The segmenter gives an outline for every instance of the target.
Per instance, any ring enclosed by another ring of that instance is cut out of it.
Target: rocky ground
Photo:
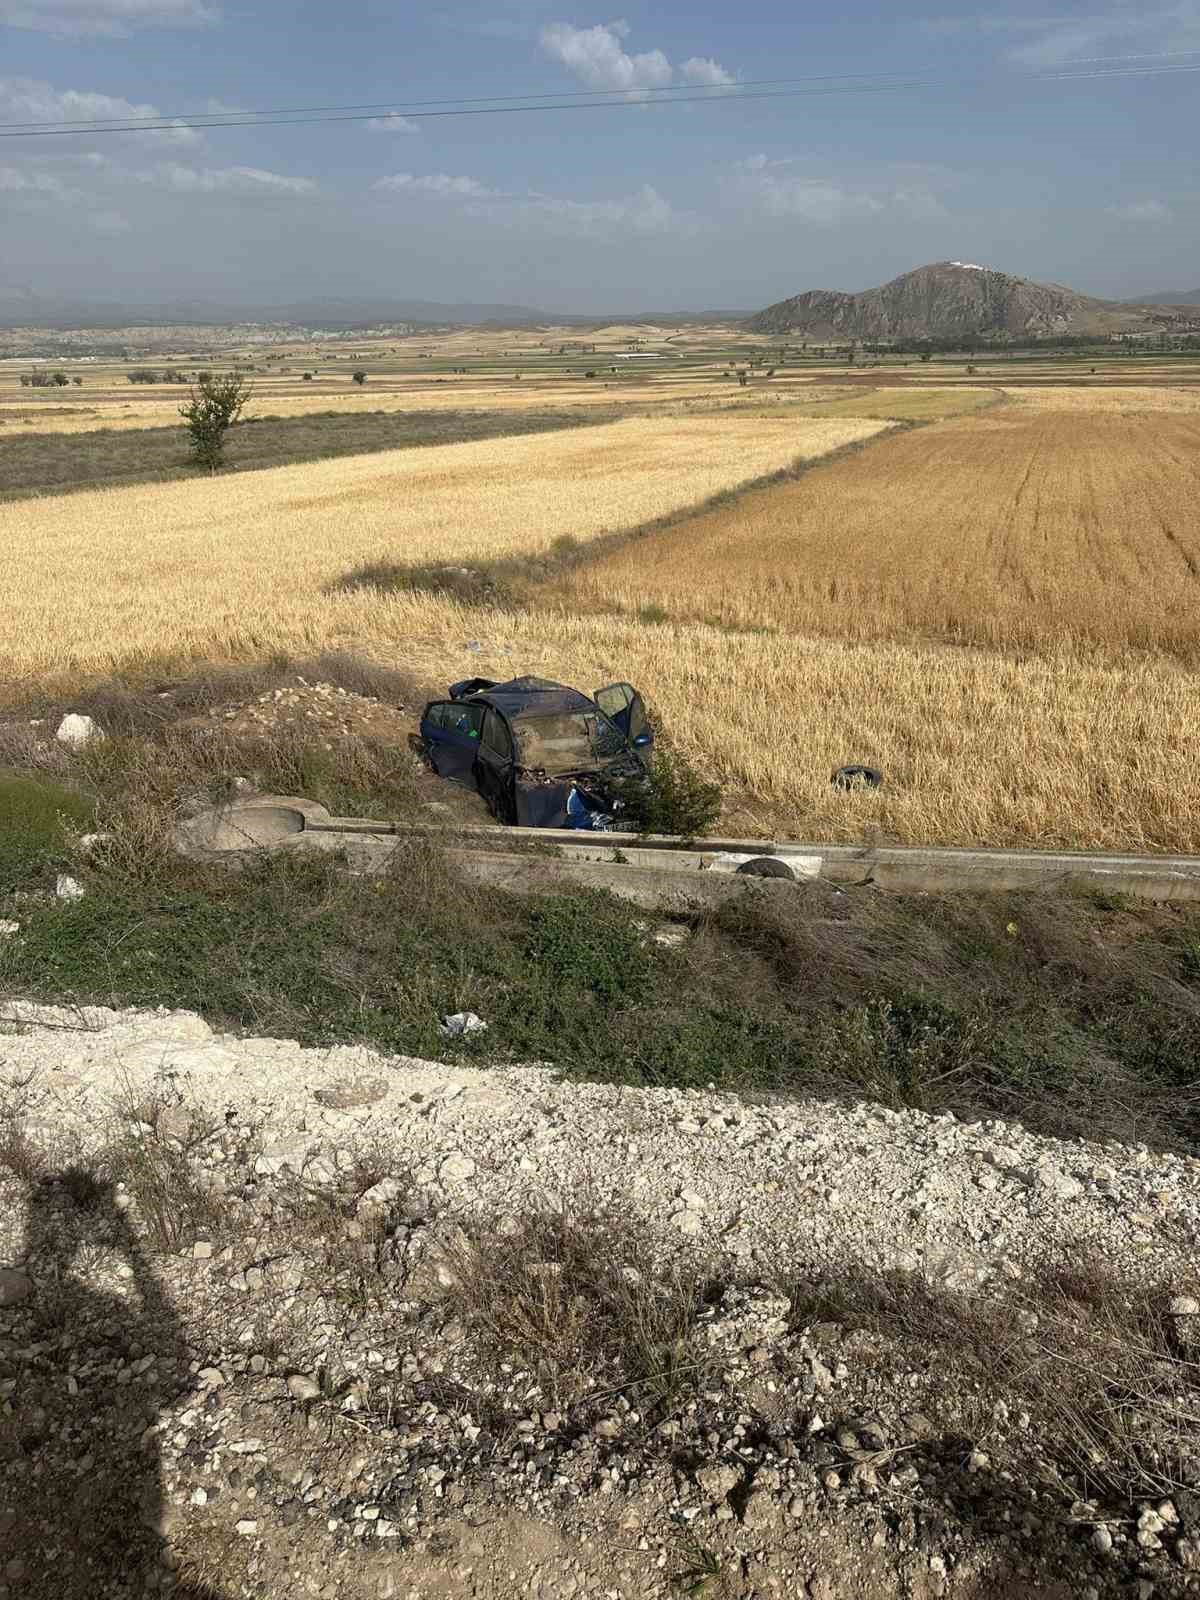
[[[818,1104],[747,1103],[722,1095],[569,1083],[540,1068],[487,1067],[484,1031],[478,1068],[215,1034],[195,1015],[42,1008],[10,1001],[0,1033],[0,1596],[7,1600],[162,1593],[199,1597],[665,1596],[674,1593],[760,1597],[1168,1596],[1200,1591],[1200,1507],[1193,1328],[1200,1161],[1150,1151],[1039,1139],[1014,1126]]]

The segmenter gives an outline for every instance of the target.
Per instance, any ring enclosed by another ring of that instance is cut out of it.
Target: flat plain
[[[131,389],[112,364],[67,391],[17,391],[15,370],[0,369],[0,441],[69,449],[40,498],[0,506],[0,539],[11,619],[4,674],[10,700],[36,685],[334,647],[407,668],[433,687],[469,673],[537,672],[588,687],[621,676],[639,684],[676,740],[725,786],[729,828],[792,837],[1200,851],[1200,818],[1192,801],[1200,710],[1198,662],[1200,371],[1194,362],[1139,359],[786,364],[768,379],[770,352],[719,330],[638,330],[598,330],[598,355],[553,334],[471,332],[362,352],[368,384],[350,383],[349,357],[306,349],[254,354],[257,423],[232,441],[231,456],[289,414],[314,433],[314,453],[369,427],[368,453],[268,467],[270,448],[220,477],[78,492],[106,430],[166,440],[180,391]],[[564,545],[572,554],[513,604],[465,605],[447,593],[341,585],[361,567],[555,559]],[[830,769],[852,760],[883,768],[881,791],[846,795],[830,788]],[[672,357],[655,368],[605,370],[604,355],[638,337]],[[457,426],[478,431],[460,443],[431,443]],[[755,357],[745,388],[732,380]]]

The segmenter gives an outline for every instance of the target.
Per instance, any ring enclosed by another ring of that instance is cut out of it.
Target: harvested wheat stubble
[[[325,592],[340,577],[367,560],[409,563],[539,554],[564,535],[583,539],[637,525],[877,432],[886,424],[851,420],[825,422],[759,415],[626,421],[599,427],[305,464],[232,478],[140,486],[0,508],[0,559],[7,570],[8,677],[28,680],[61,670],[102,671],[118,662],[170,653],[196,657],[251,646],[261,652],[291,647],[299,636],[336,637],[339,606]]]
[[[848,639],[935,639],[1007,649],[1061,650],[1075,646],[1172,651],[1191,661],[1200,655],[1200,414],[1064,412],[1007,406],[883,440],[865,456],[830,463],[793,483],[761,490],[573,572],[561,591],[569,600],[630,610],[655,602],[671,614],[743,629],[765,626]]]

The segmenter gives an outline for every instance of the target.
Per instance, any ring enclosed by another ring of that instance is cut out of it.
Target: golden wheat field
[[[796,420],[783,415],[729,415],[716,418],[633,419],[590,428],[336,459],[213,479],[204,477],[0,505],[0,566],[5,571],[6,677],[25,681],[56,670],[102,671],[124,662],[175,653],[193,657],[212,651],[285,648],[301,637],[318,637],[334,609],[325,591],[363,563],[460,562],[545,552],[561,537],[583,540],[637,526],[769,473],[871,436],[887,425],[872,420]]]
[[[849,396],[826,390],[807,419],[783,404],[635,419],[582,430],[460,444],[0,505],[0,549],[7,630],[3,676],[16,685],[57,682],[165,661],[243,659],[336,646],[415,670],[434,687],[464,675],[536,672],[586,687],[626,676],[645,692],[676,739],[726,786],[729,829],[793,837],[1200,851],[1200,814],[1194,802],[1200,700],[1190,559],[1200,560],[1196,466],[1200,411],[1140,388],[1120,397],[1057,389],[1006,397],[976,388],[967,414],[949,389],[940,420],[897,433],[880,421],[819,413],[826,397],[841,411]],[[543,552],[565,533],[581,541],[644,524],[804,457],[816,462],[802,477],[756,489],[649,533],[575,570],[519,613],[461,606],[443,596],[336,589],[336,580],[364,561],[450,562]],[[887,782],[878,793],[842,795],[828,784],[832,767],[853,760],[882,766]],[[911,390],[862,387],[862,410],[902,417]],[[865,447],[826,463],[817,458],[857,441]]]
[[[780,384],[743,389],[705,377],[658,377],[651,387],[619,376],[596,382],[558,374],[532,381],[477,376],[417,381],[391,380],[358,390],[342,378],[301,386],[288,380],[255,385],[246,417],[259,419],[470,410],[513,413],[550,408],[584,412],[596,408],[620,407],[632,416],[681,408],[750,410],[779,406],[818,407],[848,391],[805,377]],[[126,390],[85,390],[69,400],[0,396],[0,440],[20,434],[72,434],[108,430],[175,429],[183,437],[178,409],[189,393],[186,385],[159,385],[128,400]],[[974,407],[976,400],[959,401],[954,390],[940,390],[931,402],[916,391],[888,390],[894,398],[887,416],[938,415]],[[865,403],[832,410],[829,415],[880,416],[881,411]]]
[[[633,612],[655,603],[673,617],[741,629],[760,627],[843,639],[926,639],[1013,649],[1068,650],[1080,646],[1172,651],[1192,661],[1200,656],[1200,416],[1004,407],[889,437],[862,455],[821,465],[794,482],[758,491],[588,565],[560,584],[566,601]]]
[[[1109,661],[1064,655],[1039,659],[994,652],[736,633],[692,623],[656,625],[625,618],[465,610],[441,599],[409,595],[347,597],[336,613],[334,639],[390,662],[412,663],[434,684],[476,674],[504,678],[526,670],[586,688],[624,677],[645,691],[670,734],[726,787],[725,825],[731,833],[816,840],[894,839],[898,841],[1200,852],[1200,819],[1192,796],[1200,711],[1200,680],[1168,659]],[[888,781],[877,793],[843,794],[829,785],[833,767],[857,760],[879,765]],[[484,654],[465,651],[467,640],[484,641]]]

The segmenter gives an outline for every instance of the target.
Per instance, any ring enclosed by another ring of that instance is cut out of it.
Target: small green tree
[[[665,834],[693,838],[706,834],[719,819],[722,797],[720,785],[706,778],[678,748],[661,740],[646,763],[646,779],[623,780],[613,786],[625,803],[623,819],[641,834]]]
[[[357,369],[352,374],[353,381],[358,385],[364,385],[367,380],[368,375],[365,370]]]
[[[55,386],[64,387],[69,386],[69,379],[67,374],[60,370],[53,373],[52,380]]]
[[[190,392],[189,401],[178,409],[190,436],[190,448],[197,464],[214,474],[221,464],[226,432],[237,421],[252,392],[249,383],[240,373],[204,375]]]

